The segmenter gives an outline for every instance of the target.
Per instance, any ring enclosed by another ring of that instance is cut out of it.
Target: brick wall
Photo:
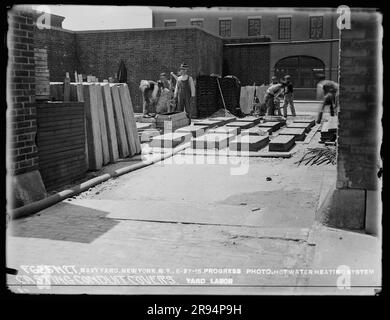
[[[128,83],[133,101],[135,112],[142,112],[142,99],[139,89],[140,80],[157,80],[161,72],[176,72],[181,62],[185,62],[191,67],[189,72],[194,78],[199,74],[222,73],[222,40],[218,37],[213,36],[197,28],[174,28],[166,30],[159,29],[87,32],[78,32],[76,36],[77,52],[83,73],[92,74],[101,79],[106,79],[110,76],[115,76],[118,70],[119,64],[122,59],[126,63]]]
[[[35,38],[35,46],[37,49],[46,50],[49,70],[50,74],[50,81],[63,81],[65,77],[66,72],[69,72],[72,81],[74,81],[74,71],[78,71],[78,73],[82,73],[81,69],[79,69],[78,56],[76,50],[76,42],[75,33],[64,29],[60,29],[54,26],[49,29],[40,29],[35,26],[34,32]]]
[[[270,38],[260,37],[258,38],[252,38],[230,39],[224,40],[223,59],[223,71],[224,75],[235,75],[240,81],[242,86],[251,85],[255,82],[258,86],[270,79],[269,69],[270,59],[270,46],[261,44],[259,45],[250,45],[228,46],[230,44],[257,42],[268,42]]]
[[[377,190],[378,186],[377,172],[380,166],[380,147],[382,130],[381,125],[381,116],[382,110],[380,86],[381,77],[379,67],[381,63],[381,53],[379,49],[382,41],[379,36],[380,16],[374,13],[361,13],[354,11],[351,17],[351,30],[345,29],[341,31],[340,53],[340,99],[338,153],[337,165],[338,169],[337,188],[349,188],[371,190]]]
[[[7,103],[8,107],[7,112],[8,138],[7,142],[9,153],[7,168],[11,175],[17,175],[38,169],[38,157],[37,148],[35,144],[35,137],[37,128],[36,123],[35,90],[34,44],[33,19],[32,13],[20,8],[14,9],[8,11],[8,19],[9,29],[7,37],[9,58],[9,62],[7,72]]]

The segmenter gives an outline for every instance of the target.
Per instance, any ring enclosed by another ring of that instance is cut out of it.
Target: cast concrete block
[[[293,135],[279,135],[270,141],[269,146],[269,151],[286,152],[290,150],[295,144],[295,136]]]

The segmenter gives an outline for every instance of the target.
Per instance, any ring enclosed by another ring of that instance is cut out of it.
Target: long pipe
[[[289,41],[269,42],[260,42],[240,43],[236,43],[224,44],[224,46],[233,46],[252,45],[260,45],[279,44],[302,44],[313,43],[332,42],[337,42],[340,40],[338,39],[324,39],[322,40],[301,40]]]
[[[184,144],[176,148],[172,151],[167,153],[158,155],[158,156],[145,161],[128,166],[117,170],[111,174],[104,174],[98,177],[89,180],[71,189],[64,190],[46,198],[24,206],[19,208],[14,209],[9,212],[10,217],[12,220],[28,216],[51,206],[67,198],[72,197],[97,185],[108,180],[147,166],[166,159],[175,155],[186,148],[186,144]]]

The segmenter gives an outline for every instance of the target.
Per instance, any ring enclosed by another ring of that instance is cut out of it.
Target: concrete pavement
[[[221,158],[215,163],[202,163],[198,157],[182,154],[153,165],[105,182],[73,198],[63,201],[32,216],[11,222],[8,229],[7,246],[7,266],[19,270],[19,276],[8,276],[9,287],[13,292],[59,293],[129,293],[182,294],[211,293],[228,294],[322,294],[374,293],[373,287],[380,286],[380,243],[378,239],[364,234],[331,229],[316,225],[314,218],[321,197],[335,181],[336,167],[331,165],[311,166],[297,166],[294,162],[298,160],[308,145],[299,144],[292,158],[250,158],[246,164],[234,158]],[[338,274],[303,274],[302,270],[337,269],[342,264],[352,269],[361,268],[371,269],[375,272],[368,275],[354,275],[347,279],[340,279]],[[232,175],[232,169],[245,165],[248,171],[240,175]],[[320,136],[317,132],[309,146],[315,146]],[[36,268],[43,265],[53,266],[50,268]],[[46,277],[49,269],[55,271]]]

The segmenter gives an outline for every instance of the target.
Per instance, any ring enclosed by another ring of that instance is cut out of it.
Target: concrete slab
[[[307,133],[310,132],[311,127],[312,127],[310,123],[304,123],[294,122],[289,124],[288,123],[287,128],[297,128],[301,129],[301,128],[305,129],[306,134]]]
[[[310,128],[314,126],[315,124],[315,119],[299,119],[295,120],[294,118],[293,123],[305,123],[310,125]]]
[[[147,129],[152,127],[152,123],[146,123],[136,122],[137,129],[140,130]]]
[[[268,127],[258,128],[260,127],[251,127],[253,128],[246,129],[241,132],[242,137],[243,136],[245,135],[258,136],[262,136],[267,135],[272,133],[272,128]]]
[[[263,119],[266,122],[282,122],[284,125],[286,122],[286,118],[282,116],[264,116]]]
[[[256,136],[247,135],[243,136],[240,136],[230,142],[229,147],[230,150],[235,151],[257,151],[265,147],[269,142],[269,137],[267,136]]]
[[[199,126],[191,125],[189,126],[183,127],[174,131],[177,133],[189,133],[193,136],[191,137],[198,137],[204,134],[205,132],[208,128],[208,126]]]
[[[239,127],[232,127],[225,126],[214,129],[210,129],[208,132],[209,133],[226,134],[232,135],[236,135],[240,134],[241,130],[241,128]]]
[[[288,128],[283,128],[279,133],[279,135],[291,135],[295,136],[295,141],[304,141],[305,139],[305,129],[301,128],[290,128],[286,127]]]
[[[239,127],[241,130],[250,128],[255,126],[256,125],[252,122],[246,122],[237,121],[233,122],[226,124],[226,126],[231,127]]]
[[[265,122],[258,124],[258,127],[261,128],[272,128],[272,132],[274,132],[278,130],[283,126],[284,126],[284,123],[280,122]]]
[[[205,119],[203,120],[197,121],[193,123],[194,125],[199,126],[206,126],[210,128],[213,127],[217,126],[218,127],[223,125],[224,123],[224,121],[218,120]]]
[[[234,135],[222,134],[224,133],[219,134],[213,133],[215,134],[207,134],[197,138],[192,138],[191,143],[191,147],[194,149],[219,149],[226,148],[231,140],[235,137]]]
[[[269,151],[286,152],[290,150],[295,144],[295,136],[293,135],[280,135],[271,140],[269,144]]]
[[[181,154],[189,156],[209,156],[213,158],[216,157],[226,158],[228,157],[237,158],[241,157],[254,158],[292,158],[292,152],[277,152],[269,151],[269,147],[267,146],[257,151],[238,151],[230,150],[229,148],[225,148],[220,150],[214,149],[194,149],[190,148],[183,150]]]
[[[235,117],[212,117],[214,118],[209,118],[209,120],[219,121],[223,121],[223,125],[227,124],[228,123],[236,121],[237,118]]]
[[[167,133],[162,135],[153,137],[153,138],[150,144],[151,147],[164,148],[173,148],[182,143],[188,141],[190,141],[191,135],[190,133]]]
[[[255,124],[256,125],[260,123],[262,118],[252,116],[248,116],[246,117],[237,119],[237,121],[242,122],[251,122]]]
[[[149,142],[151,141],[153,137],[160,136],[161,134],[161,132],[159,130],[151,128],[152,129],[146,129],[139,132],[139,135],[141,143]]]

